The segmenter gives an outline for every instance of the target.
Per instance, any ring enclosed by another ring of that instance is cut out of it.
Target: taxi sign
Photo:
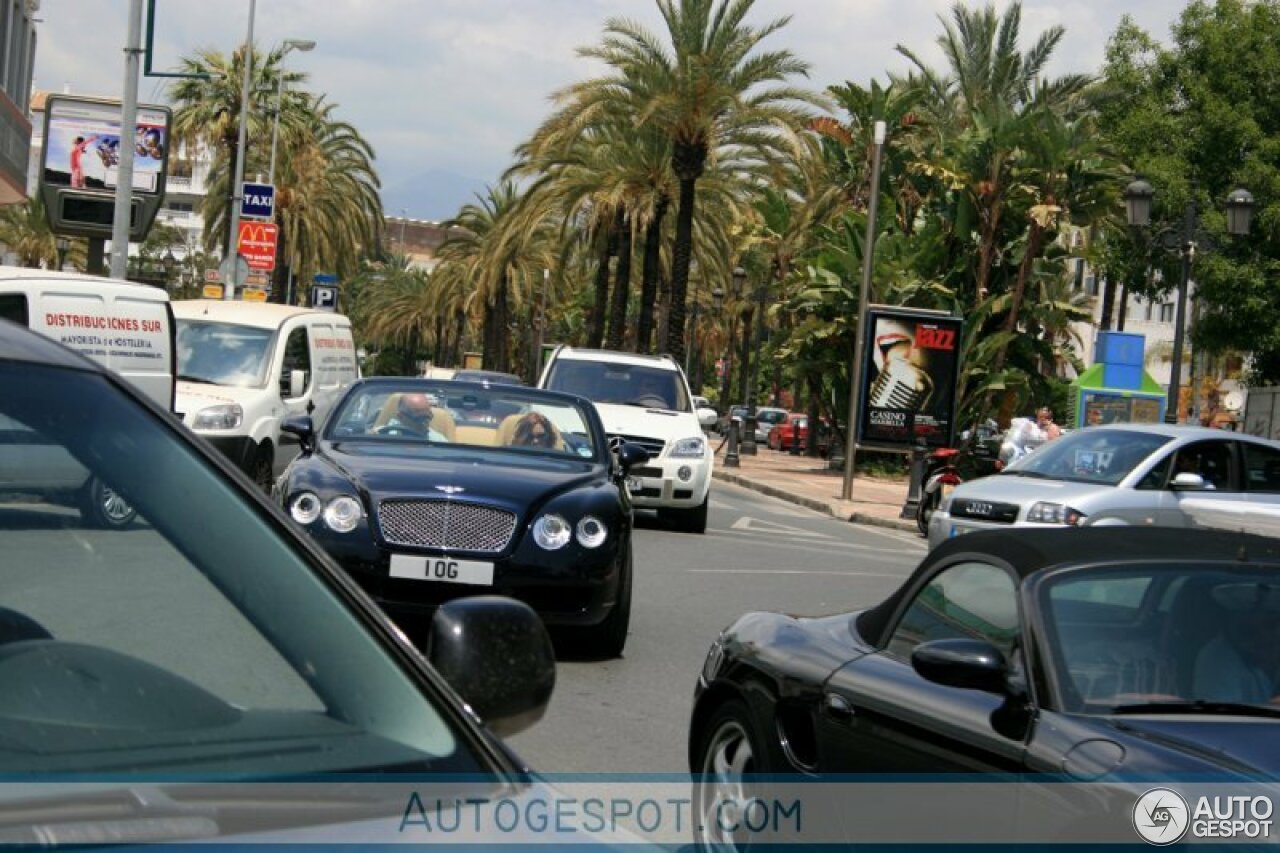
[[[241,294],[242,301],[255,302],[265,302],[267,298],[267,292],[261,288],[247,287],[242,289]]]
[[[202,290],[202,297],[208,299],[223,299],[223,286],[220,284],[205,284]]]

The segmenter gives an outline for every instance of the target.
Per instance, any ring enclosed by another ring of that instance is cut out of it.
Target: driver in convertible
[[[423,438],[433,442],[446,442],[448,437],[430,426],[432,415],[432,405],[427,395],[420,393],[406,393],[401,395],[398,401],[396,414],[388,420],[382,429],[391,433]]]
[[[1217,615],[1219,631],[1204,646],[1196,657],[1193,684],[1194,699],[1223,702],[1252,703],[1280,702],[1280,687],[1276,680],[1276,651],[1277,635],[1275,613],[1263,605],[1271,587],[1263,585],[1232,584],[1213,590],[1212,597],[1219,606],[1206,608]]]

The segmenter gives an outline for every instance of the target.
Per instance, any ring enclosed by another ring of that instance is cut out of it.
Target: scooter
[[[1000,458],[997,438],[999,431],[994,421],[989,421],[974,431],[963,431],[959,448],[936,448],[927,457],[923,483],[916,513],[917,525],[922,535],[927,535],[930,519],[942,501],[954,488],[967,480],[998,472],[1004,465]]]

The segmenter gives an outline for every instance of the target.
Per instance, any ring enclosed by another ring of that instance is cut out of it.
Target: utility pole
[[[124,95],[122,106],[118,170],[113,212],[111,278],[126,279],[132,214],[133,175],[138,91],[138,79],[140,68],[143,0],[131,0],[126,38]]]
[[[253,38],[256,9],[256,0],[250,0],[250,8],[247,33],[243,58],[244,71],[242,84],[237,151],[232,190],[233,195],[227,253],[226,257],[232,259],[232,269],[234,269],[234,260],[238,254],[238,237],[240,221],[240,208],[242,201],[246,153],[248,116],[253,60]],[[234,276],[229,276],[232,280],[223,283],[224,299],[229,300],[233,299],[238,285],[234,280]]]

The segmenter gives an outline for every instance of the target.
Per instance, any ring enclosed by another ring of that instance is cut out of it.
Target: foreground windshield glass
[[[1028,473],[1049,478],[1116,485],[1157,449],[1171,441],[1170,437],[1133,431],[1094,429],[1071,434],[1045,444],[1007,469],[1008,474]]]
[[[0,661],[0,773],[235,774],[240,777],[431,768],[471,772],[476,765],[451,727],[394,659],[256,506],[157,418],[127,399],[100,376],[58,369],[0,364],[0,420],[8,440],[0,445]],[[124,501],[128,514],[104,512],[113,501]]]
[[[182,378],[192,381],[239,387],[261,387],[265,382],[267,359],[273,335],[271,330],[227,324],[185,321],[179,320],[177,324],[177,350],[178,372]]]
[[[350,392],[331,421],[328,438],[335,441],[375,441],[405,445],[431,445],[491,448],[504,451],[533,452],[596,459],[598,450],[585,414],[579,407],[544,394],[514,386],[497,385],[482,389],[425,382],[421,383],[374,383],[356,387]]]
[[[1265,705],[1279,700],[1280,632],[1280,570],[1255,568],[1212,568],[1177,570],[1162,566],[1146,570],[1070,572],[1048,582],[1041,592],[1062,702],[1066,711],[1105,713],[1124,707],[1226,703]]]
[[[610,362],[595,362],[560,359],[555,362],[546,387],[550,389],[578,395],[599,403],[629,404],[685,412],[692,411],[679,372]]]

